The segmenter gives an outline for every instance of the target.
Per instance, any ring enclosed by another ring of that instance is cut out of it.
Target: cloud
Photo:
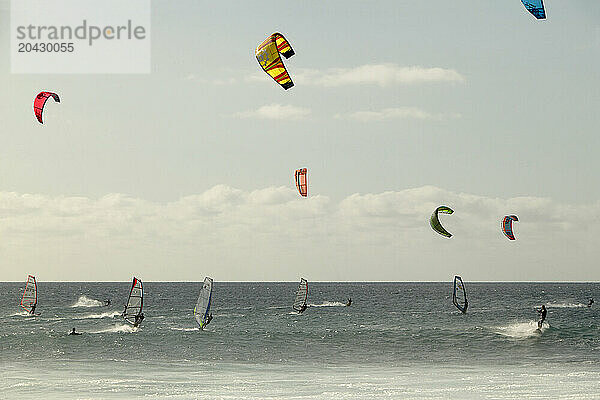
[[[347,114],[336,114],[333,118],[340,119],[348,119],[365,122],[406,119],[431,120],[439,120],[451,118],[459,118],[461,114],[433,114],[416,107],[398,107],[396,108],[388,108],[377,111],[359,111]]]
[[[265,105],[255,110],[251,110],[237,113],[235,116],[242,118],[270,119],[271,120],[299,120],[306,119],[311,113],[310,109],[289,105],[272,104],[268,105]]]
[[[599,280],[600,274],[596,266],[600,251],[596,243],[600,232],[600,204],[563,204],[547,198],[530,197],[498,198],[448,191],[433,185],[379,193],[353,194],[337,202],[321,194],[301,199],[293,187],[281,186],[249,191],[218,185],[204,192],[161,203],[119,194],[108,194],[99,198],[35,195],[0,192],[0,252],[3,279],[22,279],[26,271],[36,272],[45,279],[96,280],[126,280],[134,273],[151,280],[200,280],[205,274],[221,280],[295,280],[300,274],[314,280],[442,280],[459,273],[471,280]],[[448,240],[429,228],[429,216],[441,204],[450,206],[456,213],[441,216],[442,225],[455,236]],[[507,214],[518,214],[519,222],[515,223],[516,241],[508,241],[500,232],[500,220]]]
[[[416,84],[440,82],[447,82],[460,83],[465,81],[465,78],[455,70],[436,67],[429,68],[417,66],[403,67],[393,64],[369,64],[351,68],[332,68],[325,70],[301,70],[295,74],[294,79],[299,83],[307,85],[312,85],[328,87],[333,87],[353,85],[378,85],[382,87],[396,85]]]
[[[335,87],[357,85],[377,85],[383,87],[401,85],[436,83],[461,83],[465,81],[465,77],[455,70],[438,67],[404,66],[389,64],[370,64],[349,68],[307,69],[291,69],[290,73],[294,82],[300,85],[308,86]],[[245,81],[260,81],[269,82],[270,78],[263,73],[256,72],[247,77]]]

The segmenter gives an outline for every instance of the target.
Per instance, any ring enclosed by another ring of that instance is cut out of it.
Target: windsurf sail
[[[293,305],[293,308],[295,311],[302,312],[305,310],[307,304],[308,290],[308,282],[303,278],[301,278]]]
[[[130,323],[135,325],[136,316],[140,315],[142,313],[143,303],[143,288],[142,281],[133,276],[133,280],[128,299],[127,303],[123,312],[123,318]]]
[[[466,313],[468,307],[468,303],[467,298],[465,287],[461,277],[459,276],[454,276],[453,304],[463,313]]]
[[[36,279],[33,275],[28,275],[28,277],[23,293],[21,301],[20,306],[29,313],[32,315],[37,305],[37,286]]]
[[[204,281],[203,286],[200,291],[194,311],[194,316],[198,324],[200,329],[204,329],[204,328],[208,323],[208,318],[211,305],[213,280],[206,276]]]

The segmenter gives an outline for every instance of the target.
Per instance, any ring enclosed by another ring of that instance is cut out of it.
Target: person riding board
[[[346,306],[350,306],[352,303],[352,299],[350,298],[348,298],[346,305]]]
[[[538,329],[541,329],[542,325],[546,318],[547,312],[547,311],[544,304],[540,307],[542,308],[536,311],[540,314],[540,319],[538,322]]]
[[[69,335],[81,335],[81,333],[76,332],[75,328],[73,326],[71,333],[70,331]]]
[[[204,326],[208,325],[211,321],[213,318],[213,316],[211,312],[207,317],[206,322]]]
[[[308,305],[304,304],[300,307],[300,310],[298,311],[300,314],[304,312],[307,308],[307,306]]]
[[[591,297],[587,306],[589,308],[593,305],[594,301],[593,297],[592,299]]]
[[[135,316],[135,320],[133,326],[136,328],[140,325],[144,318],[144,314],[142,313],[140,313]]]
[[[32,305],[31,311],[29,313],[30,315],[34,315],[36,306],[36,304]]]

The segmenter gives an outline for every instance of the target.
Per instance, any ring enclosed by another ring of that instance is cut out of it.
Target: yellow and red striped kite
[[[282,34],[276,32],[271,35],[258,46],[255,53],[258,61],[264,71],[269,75],[286,90],[294,86],[294,84],[285,67],[280,55],[282,55],[287,59],[294,55],[294,51],[288,42]]]

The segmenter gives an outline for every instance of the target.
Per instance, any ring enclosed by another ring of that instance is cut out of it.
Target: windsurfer
[[[541,329],[542,325],[546,318],[547,312],[547,308],[546,310],[545,305],[543,305],[540,307],[542,308],[536,311],[540,314],[540,319],[538,322],[538,329]]]
[[[136,328],[140,325],[144,318],[144,314],[142,313],[140,313],[135,316],[135,320],[133,326]]]

